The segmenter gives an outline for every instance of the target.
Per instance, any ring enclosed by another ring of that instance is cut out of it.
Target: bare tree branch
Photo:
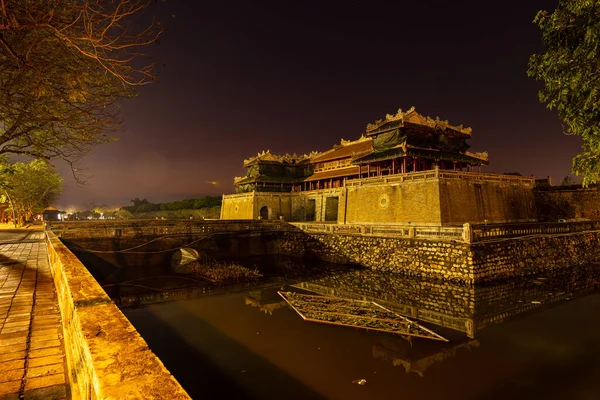
[[[153,64],[144,61],[141,49],[155,42],[161,33],[160,27],[151,20],[144,24],[143,13],[150,0],[27,0],[0,0],[0,154],[23,154],[47,159],[62,158],[71,163],[76,162],[96,145],[107,142],[119,131],[120,125],[118,100],[136,95],[135,87],[154,82]]]

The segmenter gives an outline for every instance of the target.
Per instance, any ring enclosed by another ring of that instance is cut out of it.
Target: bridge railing
[[[560,222],[552,223],[548,222],[540,223],[531,223],[483,224],[465,224],[463,229],[471,231],[464,236],[470,237],[470,242],[477,242],[495,239],[516,237],[532,235],[543,235],[562,234],[600,230],[600,221],[581,221],[579,222]]]
[[[322,223],[290,223],[305,232],[335,234],[351,234],[365,236],[374,236],[440,240],[445,241],[482,242],[497,239],[512,238],[533,235],[541,235],[564,234],[589,231],[600,231],[600,221],[583,221],[579,222],[555,223],[540,222],[536,223],[468,224],[461,226],[422,226],[399,224],[347,224],[343,225]]]
[[[463,227],[418,226],[402,224],[344,224],[344,225],[320,223],[304,223],[292,222],[290,224],[304,231],[317,233],[352,234],[367,236],[398,237],[405,238],[422,238],[435,239],[462,240]]]
[[[273,230],[280,231],[295,229],[285,222],[277,220],[186,220],[105,220],[98,221],[53,222],[50,227],[52,231],[64,238],[124,237],[154,236],[161,235],[184,234],[205,234],[223,232],[245,231],[249,230],[256,231],[269,231]]]

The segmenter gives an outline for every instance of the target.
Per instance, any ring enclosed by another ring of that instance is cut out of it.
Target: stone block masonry
[[[190,399],[185,391],[154,354],[138,333],[77,258],[69,251],[51,231],[47,231],[47,246],[62,319],[67,362],[73,398],[94,399],[98,398],[117,399],[121,398]]]
[[[331,262],[360,265],[379,271],[386,271],[415,277],[468,284],[473,284],[533,275],[577,265],[582,265],[600,260],[600,231],[565,234],[529,236],[469,244],[456,241],[441,241],[352,235],[348,234],[308,233],[283,232],[280,240],[278,253],[286,255],[315,258]]]
[[[580,266],[600,261],[600,231],[554,235],[543,235],[477,243],[470,245],[473,253],[472,259],[468,260],[473,266],[474,282],[484,282],[507,278],[529,276],[576,266]]]
[[[263,221],[214,221],[190,225],[167,221],[145,222],[126,222],[121,226],[114,222],[94,228],[95,224],[64,224],[63,237],[87,248],[92,245],[91,239],[99,240],[98,246],[104,250],[124,248],[135,243],[129,241],[134,239],[143,243],[153,240],[152,245],[175,248],[197,242],[192,246],[216,258],[253,255],[276,254],[317,259],[344,264],[356,264],[380,271],[385,271],[422,278],[469,284],[493,281],[499,279],[527,276],[600,260],[600,231],[597,223],[527,224],[501,224],[477,225],[469,228],[388,226],[380,225],[306,224],[291,224]],[[224,233],[198,242],[204,231],[208,235]],[[168,242],[153,239],[172,234]],[[148,264],[149,260],[136,264],[134,256],[131,266]],[[189,237],[177,235],[189,231]],[[171,254],[164,253],[167,263]],[[122,232],[118,238],[114,231]],[[154,250],[144,246],[144,251]]]
[[[473,283],[474,279],[469,261],[474,256],[468,244],[457,242],[452,243],[440,241],[364,236],[345,234],[320,234],[287,232],[282,234],[279,250],[280,254],[320,259],[330,262],[361,265],[379,271],[398,273],[403,275],[430,279],[435,279],[466,283]]]

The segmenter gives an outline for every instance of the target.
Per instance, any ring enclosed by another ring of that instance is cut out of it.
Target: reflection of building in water
[[[575,267],[566,273],[559,271],[554,274],[539,278],[512,280],[491,286],[464,286],[441,282],[432,282],[407,278],[388,273],[383,274],[370,270],[357,270],[300,283],[294,286],[317,294],[374,301],[399,313],[410,318],[466,333],[469,337],[474,338],[477,331],[492,323],[499,323],[522,314],[539,310],[549,305],[560,303],[596,290],[600,281],[600,266],[589,265],[581,267]]]
[[[402,366],[407,373],[414,372],[423,377],[426,370],[433,364],[455,356],[460,349],[469,349],[479,346],[479,341],[475,339],[458,342],[448,343],[443,343],[419,340],[410,341],[384,337],[379,342],[373,345],[372,351],[373,357],[386,361],[390,361],[393,366]]]
[[[245,297],[245,304],[254,307],[258,308],[267,314],[273,315],[273,311],[283,307],[286,307],[287,303],[277,294],[277,288],[271,288],[263,290],[257,290],[249,292]]]

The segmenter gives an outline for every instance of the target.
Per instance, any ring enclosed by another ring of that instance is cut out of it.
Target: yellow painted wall
[[[428,181],[424,182],[409,182],[405,183],[347,187],[347,202],[345,223],[383,223],[387,222],[394,223],[423,223],[439,225],[441,221],[438,185],[437,181]]]
[[[235,195],[224,195],[223,198],[221,212],[221,219],[255,219],[254,210],[254,193],[248,193],[243,196]]]
[[[532,188],[522,184],[499,182],[476,182],[453,179],[441,179],[440,184],[440,204],[443,225],[460,224],[467,222],[495,222],[526,221],[535,219],[535,203]]]
[[[291,198],[290,193],[267,193],[255,192],[254,214],[257,218],[260,214],[260,210],[263,206],[267,206],[269,211],[269,219],[273,220],[277,219],[281,216],[286,220],[290,220],[292,215],[291,210]]]
[[[310,201],[313,200],[315,205],[315,218],[310,221],[325,221],[328,197],[338,197],[338,223],[404,223],[442,225],[458,225],[467,222],[500,222],[533,220],[535,216],[535,205],[532,188],[524,184],[500,182],[477,182],[455,179],[432,179],[425,181],[410,181],[401,183],[355,186],[296,193],[269,193],[255,192],[242,195],[223,196],[222,219],[257,219],[263,206],[269,207],[269,219],[278,219],[281,215],[285,221],[307,221]]]
[[[337,197],[339,202],[338,205],[338,221],[342,223],[344,197],[345,193],[345,188],[334,188],[332,189],[327,189],[296,193],[292,193],[292,213],[293,221],[309,221],[308,213],[309,207],[309,201],[313,200],[315,203],[315,218],[309,220],[312,221],[324,221],[325,219],[327,199],[329,197]]]

